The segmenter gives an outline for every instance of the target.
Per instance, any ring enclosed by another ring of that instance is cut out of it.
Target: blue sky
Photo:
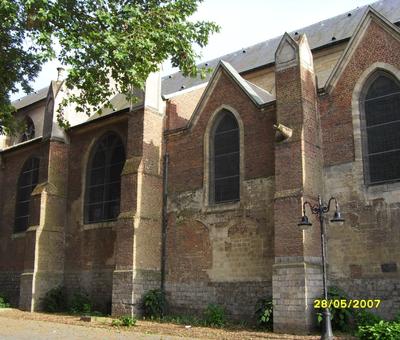
[[[192,20],[213,20],[221,26],[221,32],[211,37],[209,45],[202,50],[202,60],[208,60],[283,34],[285,30],[289,32],[353,9],[374,2],[370,0],[336,0],[332,1],[310,0],[245,0],[205,0],[200,5],[197,13],[193,16]],[[56,60],[45,64],[39,76],[33,84],[35,90],[48,86],[49,82],[57,77],[56,68],[60,65]],[[166,62],[163,69],[167,73],[173,71]],[[25,94],[13,94],[12,99],[15,99]]]

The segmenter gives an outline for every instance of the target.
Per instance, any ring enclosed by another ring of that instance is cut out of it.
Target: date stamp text
[[[332,308],[330,307],[345,309],[349,308],[362,309],[374,309],[379,308],[381,301],[380,299],[327,299],[329,300],[323,299],[316,299],[313,304],[315,309],[324,308]]]

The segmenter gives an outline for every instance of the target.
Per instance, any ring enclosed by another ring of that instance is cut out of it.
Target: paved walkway
[[[182,340],[182,338],[177,337],[160,335],[135,333],[131,330],[126,331],[115,329],[99,328],[57,323],[44,321],[32,320],[21,320],[8,318],[0,315],[0,339],[3,340],[95,340],[124,340],[128,339],[141,340]]]

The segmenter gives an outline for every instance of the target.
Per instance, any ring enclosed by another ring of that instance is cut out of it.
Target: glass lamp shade
[[[330,221],[335,223],[342,224],[345,222],[345,219],[341,217],[341,213],[339,211],[335,211],[334,215],[332,219]]]
[[[305,230],[309,229],[312,225],[311,221],[310,223],[308,217],[305,215],[303,215],[301,219],[300,223],[298,223],[298,227],[299,226],[301,230]]]

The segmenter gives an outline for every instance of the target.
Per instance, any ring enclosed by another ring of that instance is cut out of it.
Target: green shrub
[[[396,322],[389,322],[381,320],[377,323],[373,325],[361,326],[358,329],[357,336],[362,340],[396,340],[400,339],[400,323]]]
[[[151,290],[146,293],[143,298],[143,304],[142,302],[143,308],[144,316],[152,318],[158,318],[162,317],[164,313],[165,303],[165,298],[163,293],[158,289],[154,289],[156,290]]]
[[[91,314],[92,310],[92,305],[90,300],[87,294],[79,292],[80,293],[74,293],[71,298],[69,302],[69,312],[73,314],[82,314],[87,315]]]
[[[112,326],[121,327],[121,326],[126,327],[131,327],[136,325],[137,320],[135,317],[127,316],[121,316],[121,317],[112,321]]]
[[[207,326],[217,327],[221,327],[225,325],[226,321],[226,317],[224,308],[220,306],[213,304],[209,304],[204,312],[204,321]]]
[[[9,304],[7,299],[5,297],[1,296],[0,297],[0,308],[9,308],[10,306],[10,304]]]
[[[329,309],[331,314],[331,319],[332,329],[344,332],[350,332],[352,327],[351,327],[354,317],[354,313],[352,309],[342,308],[336,308],[332,305]],[[328,300],[348,300],[345,293],[337,287],[328,287]],[[322,327],[323,315],[323,310],[321,307],[316,313],[318,322]]]
[[[61,286],[59,286],[48,291],[45,295],[41,300],[43,310],[50,313],[65,312],[67,309],[67,298],[65,292],[65,288]]]
[[[261,327],[268,330],[272,331],[273,327],[273,306],[272,299],[270,298],[268,299],[264,298],[257,301],[255,315],[256,316],[257,324]]]
[[[358,327],[363,326],[370,326],[378,323],[382,320],[379,316],[365,310],[360,309],[362,310],[357,310],[355,313],[355,320],[356,324]]]

